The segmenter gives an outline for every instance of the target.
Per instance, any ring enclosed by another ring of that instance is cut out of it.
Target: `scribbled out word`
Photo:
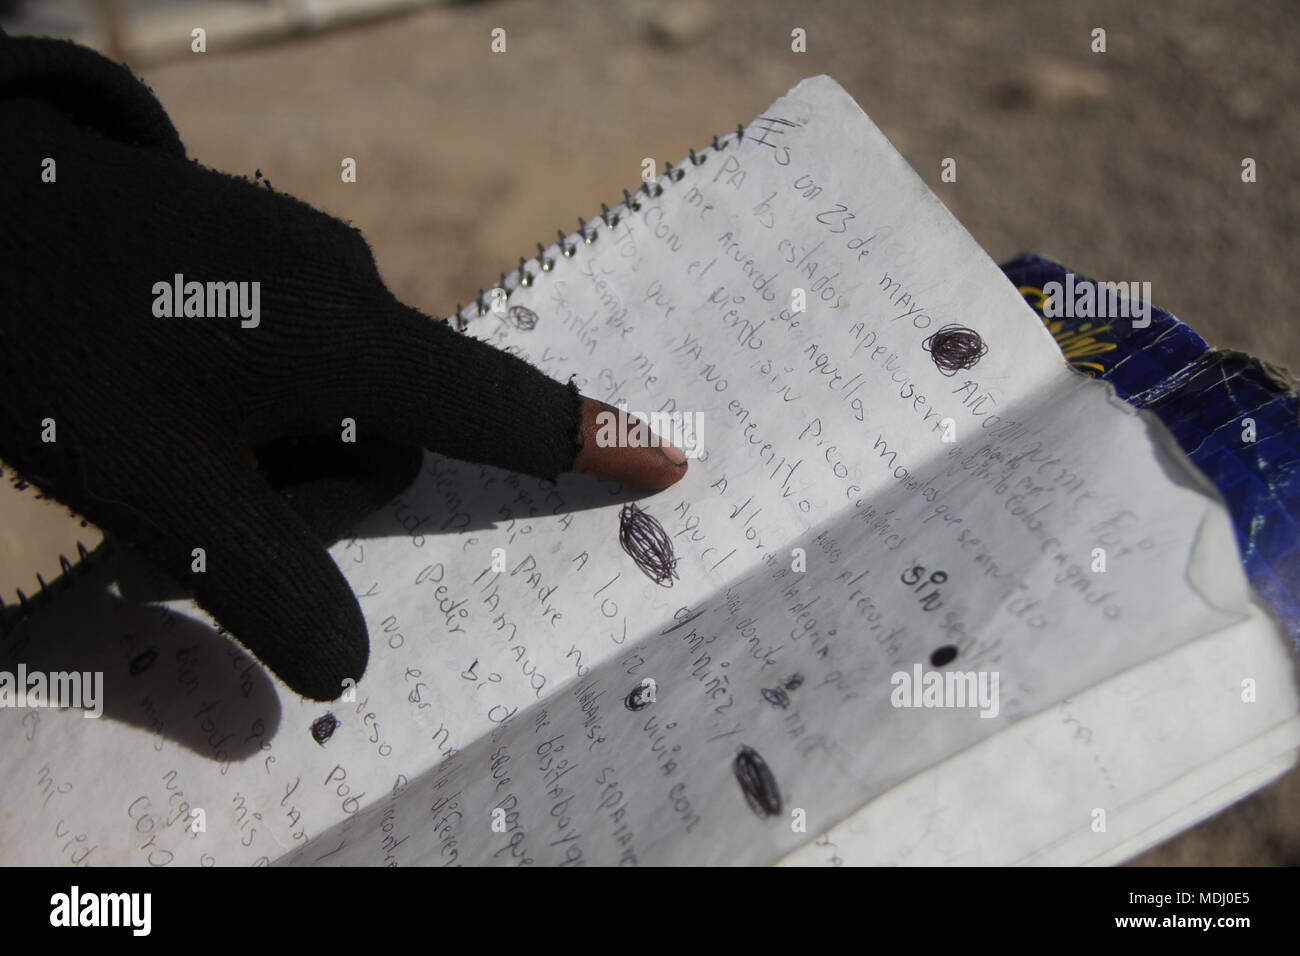
[[[773,688],[763,688],[761,692],[762,696],[769,704],[782,709],[787,709],[790,703],[790,699],[788,694],[783,687],[775,687]]]
[[[937,668],[942,667],[955,660],[958,655],[959,651],[956,646],[950,644],[941,646],[932,652],[930,659],[932,666]]]
[[[678,578],[675,568],[676,563],[671,540],[657,519],[632,502],[621,508],[619,538],[621,546],[647,577],[661,586],[671,588],[673,580]]]
[[[657,682],[652,678],[644,678],[626,697],[624,701],[625,707],[631,711],[641,711],[656,701],[657,689]]]
[[[769,704],[782,709],[787,709],[790,703],[789,693],[798,689],[804,682],[804,678],[801,674],[795,673],[783,681],[778,682],[778,686],[771,688],[764,688],[761,692],[763,697]]]
[[[138,676],[149,668],[157,660],[157,653],[156,648],[150,647],[133,658],[128,667],[129,672],[131,676]]]
[[[771,770],[758,752],[747,746],[741,746],[733,762],[733,772],[751,809],[760,817],[771,817],[780,815],[782,811],[782,800],[775,778]]]
[[[330,712],[314,720],[311,726],[311,735],[317,744],[323,746],[332,736],[341,722]]]
[[[540,320],[535,312],[523,306],[515,305],[508,310],[505,320],[515,328],[524,331],[532,331]]]
[[[929,352],[936,367],[946,376],[955,375],[957,371],[973,368],[987,352],[988,348],[978,333],[971,329],[954,324],[944,326],[922,342],[922,347]]]

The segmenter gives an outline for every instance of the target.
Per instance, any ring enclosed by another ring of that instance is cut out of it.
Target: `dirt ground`
[[[1149,281],[1156,303],[1176,313],[1212,341],[1300,370],[1300,327],[1288,310],[1300,297],[1300,127],[1300,6],[1287,2],[1232,3],[1011,0],[1003,3],[691,1],[681,2],[504,0],[445,7],[231,53],[211,40],[209,53],[140,69],[176,122],[191,155],[214,167],[251,176],[259,168],[274,185],[357,225],[370,238],[382,273],[398,296],[433,315],[445,315],[535,249],[638,182],[643,157],[673,161],[753,116],[804,76],[828,72],[848,89],[993,258],[1002,260],[1025,248],[1049,254],[1077,271],[1110,280]],[[1300,772],[1281,781],[1139,859],[1138,864],[1294,864],[1300,861]],[[10,562],[36,538],[32,525],[4,539]],[[358,183],[340,183],[340,157],[357,158]],[[792,53],[789,36],[796,26],[807,31],[807,53]],[[506,28],[507,52],[490,52],[490,31]],[[957,182],[940,182],[940,162],[956,158]],[[1255,159],[1258,182],[1242,183],[1242,160]],[[1106,29],[1106,53],[1089,50],[1096,27]]]

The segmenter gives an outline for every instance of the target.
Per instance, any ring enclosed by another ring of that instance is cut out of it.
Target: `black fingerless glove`
[[[394,299],[381,278],[359,231],[290,197],[191,162],[160,104],[128,70],[69,42],[0,36],[0,458],[29,481],[143,553],[192,589],[197,601],[292,688],[310,699],[333,699],[365,669],[369,645],[358,602],[322,545],[412,481],[423,449],[549,478],[569,469],[578,450],[579,395],[523,362],[462,335]],[[175,312],[176,276],[203,285],[201,316],[194,297]],[[243,290],[245,314],[215,314],[229,292]],[[192,573],[195,548],[204,550],[206,571]],[[355,422],[356,443],[343,442],[345,418]],[[260,473],[247,463],[250,448],[261,463]]]

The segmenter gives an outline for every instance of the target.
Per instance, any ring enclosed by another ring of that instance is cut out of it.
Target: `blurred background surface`
[[[1300,297],[1300,3],[1086,0],[1071,3],[820,0],[507,0],[474,3],[374,0],[0,0],[0,24],[9,32],[73,37],[133,66],[169,111],[191,156],[214,168],[251,177],[259,169],[274,185],[360,227],[395,295],[432,315],[446,315],[528,255],[638,184],[643,157],[672,162],[751,118],[804,77],[826,72],[842,83],[995,261],[1032,249],[1101,280],[1150,282],[1155,303],[1174,312],[1217,346],[1239,349],[1300,372],[1300,325],[1288,310]],[[1134,861],[1140,864],[1300,864],[1300,771]],[[58,573],[57,555],[95,537],[59,508],[0,485],[0,586],[5,596]],[[357,183],[340,182],[341,158],[357,159]],[[191,29],[207,30],[207,53],[191,52]],[[957,159],[957,182],[940,182],[940,163]],[[807,53],[791,52],[791,30],[806,30]],[[1257,182],[1242,183],[1242,160],[1257,163]],[[507,31],[504,54],[489,47],[496,27]],[[1106,53],[1091,51],[1097,27],[1106,30]]]

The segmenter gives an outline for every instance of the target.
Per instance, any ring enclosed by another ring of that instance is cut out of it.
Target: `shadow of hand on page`
[[[130,552],[118,552],[102,560],[73,570],[61,595],[10,631],[0,652],[0,668],[17,675],[20,665],[27,673],[58,674],[102,675],[97,701],[84,701],[82,711],[103,708],[100,718],[133,726],[148,734],[149,746],[161,750],[165,741],[179,744],[207,759],[223,764],[252,758],[270,742],[280,725],[281,709],[277,691],[265,670],[243,649],[207,623],[160,604],[142,604],[123,596],[114,579],[151,580],[157,575]],[[50,721],[82,716],[74,709],[60,710],[26,707],[0,710],[0,720],[22,722],[21,737],[29,743],[38,744]]]
[[[187,590],[130,549],[108,548],[102,557],[79,564],[53,583],[34,614],[12,628],[0,650],[0,666],[14,673],[20,661],[29,673],[103,673],[102,709],[105,718],[136,727],[150,737],[148,745],[161,750],[164,741],[178,743],[206,759],[221,763],[251,759],[272,742],[281,724],[281,706],[275,682],[259,662],[202,616],[190,617],[164,603],[189,597]],[[419,476],[408,488],[356,525],[350,534],[332,545],[330,553],[346,575],[364,565],[371,542],[404,538],[431,561],[451,561],[482,547],[476,533],[498,529],[502,540],[527,542],[576,512],[607,507],[614,521],[622,505],[653,493],[580,474],[566,474],[554,482],[426,453]],[[37,709],[21,715],[11,709],[29,743],[37,741],[48,716]],[[365,585],[356,577],[351,581],[365,610]]]

